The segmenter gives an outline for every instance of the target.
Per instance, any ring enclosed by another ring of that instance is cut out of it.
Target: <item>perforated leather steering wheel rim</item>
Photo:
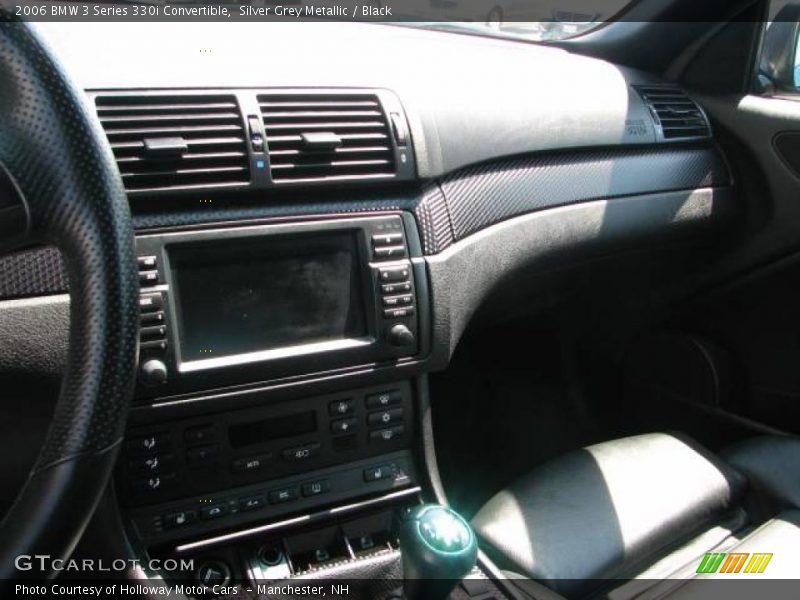
[[[43,570],[17,571],[15,558],[21,555],[49,555],[51,559],[68,557],[79,540],[109,480],[121,440],[134,383],[138,333],[138,284],[132,225],[123,185],[107,140],[82,91],[72,84],[32,25],[16,22],[0,5],[0,164],[13,179],[27,207],[28,223],[21,240],[26,244],[52,244],[63,253],[70,284],[70,325],[69,348],[58,401],[44,444],[23,488],[0,525],[0,579],[53,576],[50,560]]]

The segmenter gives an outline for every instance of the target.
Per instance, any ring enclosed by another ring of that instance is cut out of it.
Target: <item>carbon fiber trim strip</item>
[[[438,185],[433,185],[426,190],[421,200],[414,211],[421,230],[420,234],[423,244],[423,250],[426,255],[435,254],[450,245],[454,239],[450,216],[444,194]]]
[[[616,197],[727,185],[729,181],[725,164],[713,148],[670,148],[638,150],[608,150],[535,157],[522,157],[464,169],[445,178],[441,185],[449,210],[456,241],[492,224],[521,214],[565,204]]]

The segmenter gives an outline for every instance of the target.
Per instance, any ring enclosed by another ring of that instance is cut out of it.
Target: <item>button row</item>
[[[163,295],[159,292],[141,294],[139,299],[140,315],[140,348],[144,350],[165,350],[167,346],[167,342],[165,317]]]
[[[170,453],[172,446],[171,435],[167,432],[155,432],[148,434],[131,437],[126,442],[129,472],[143,477],[131,481],[131,490],[136,494],[158,492],[173,482],[176,476],[174,455]]]
[[[173,512],[162,516],[162,527],[167,528],[173,528],[185,526],[196,522],[198,517],[203,520],[212,520],[239,511],[244,512],[264,508],[268,503],[274,505],[295,501],[302,497],[311,497],[330,492],[330,483],[326,478],[307,482],[297,485],[269,490],[265,493],[252,495],[225,502],[220,502],[201,507],[199,510],[191,509]]]
[[[405,258],[407,255],[404,237],[402,232],[394,232],[390,233],[385,233],[377,234],[372,236],[372,251],[373,259],[378,260],[387,260]]]
[[[159,282],[159,275],[157,267],[157,256],[140,256],[138,259],[139,282],[142,287],[149,287],[157,285]]]
[[[394,267],[380,268],[378,272],[384,319],[392,319],[409,317],[414,314],[414,300],[409,267],[404,266],[400,267]]]
[[[353,399],[341,399],[329,403],[328,408],[329,415],[342,418],[331,420],[330,429],[333,435],[339,436],[353,434],[357,429],[358,421],[352,416],[355,411],[355,404]],[[392,406],[402,401],[402,396],[399,390],[385,391],[365,396],[365,407],[369,410]],[[373,413],[368,416],[367,422],[371,427],[388,425],[402,419],[402,409],[396,409],[388,414],[382,413]],[[369,441],[388,441],[403,433],[403,427],[382,430],[382,432],[371,432]]]
[[[232,461],[230,467],[233,472],[248,472],[257,471],[263,469],[275,456],[271,453],[263,453],[261,454],[239,458]],[[314,458],[319,455],[321,445],[318,443],[311,443],[306,445],[284,449],[281,453],[283,460],[290,461],[301,461]]]
[[[363,472],[363,478],[365,482],[370,482],[381,481],[389,479],[393,479],[396,481],[407,480],[408,476],[402,468],[397,467],[397,465],[393,463],[387,463],[366,468]]]
[[[366,409],[384,409],[367,413],[367,425],[369,429],[369,443],[384,443],[392,441],[404,435],[404,427],[400,424],[403,419],[403,411],[402,407],[389,408],[403,401],[400,390],[391,390],[369,395],[365,398]]]

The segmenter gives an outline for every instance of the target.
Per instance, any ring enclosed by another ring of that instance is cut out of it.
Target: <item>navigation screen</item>
[[[357,338],[367,334],[359,276],[356,233],[348,232],[314,236],[256,237],[216,240],[209,242],[177,245],[168,247],[178,310],[178,325],[182,361],[200,360],[334,340]]]

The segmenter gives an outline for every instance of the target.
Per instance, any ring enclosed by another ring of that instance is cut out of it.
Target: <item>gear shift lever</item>
[[[476,565],[478,548],[475,535],[470,525],[452,509],[437,504],[428,504],[413,508],[402,521],[399,534],[404,574],[404,593],[407,600],[445,600],[454,588]]]

